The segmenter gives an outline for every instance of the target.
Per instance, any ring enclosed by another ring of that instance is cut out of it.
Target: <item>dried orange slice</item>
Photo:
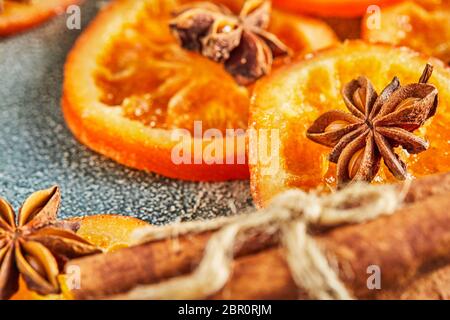
[[[117,250],[121,248],[127,247],[131,244],[130,240],[130,236],[135,229],[141,227],[148,225],[148,223],[136,218],[126,216],[114,215],[96,215],[92,216],[70,219],[73,221],[80,221],[80,228],[77,232],[77,234],[94,245],[104,250],[109,252]]]
[[[285,0],[274,0],[274,5],[279,8],[293,12],[314,14],[314,15],[330,17],[355,17],[364,15],[368,7],[372,5],[383,6],[389,5],[403,0],[303,0],[299,1]]]
[[[220,64],[211,61],[199,54],[182,50],[168,26],[172,11],[191,1],[177,1],[149,0],[143,1],[121,0],[114,2],[101,13],[79,39],[69,56],[66,64],[63,100],[63,112],[68,125],[77,138],[92,149],[128,166],[161,174],[169,177],[190,180],[216,181],[249,178],[248,167],[245,161],[245,135],[241,132],[247,128],[249,103],[252,88],[238,85]],[[273,12],[270,30],[298,54],[325,47],[337,42],[332,30],[323,23],[316,20]],[[242,7],[243,1],[218,1],[233,9]],[[174,134],[180,133],[179,128],[190,135],[180,147],[180,136],[174,139]],[[208,129],[216,129],[214,139],[201,139]],[[173,152],[183,148],[183,159],[173,160]],[[226,129],[241,129],[238,133],[226,135]],[[201,121],[200,133],[194,130],[196,121]],[[286,63],[280,60],[277,65]]]
[[[80,222],[80,228],[76,233],[94,245],[107,252],[114,251],[131,245],[130,238],[132,232],[138,228],[148,225],[146,222],[135,218],[125,216],[113,215],[97,215],[93,216],[72,219]],[[43,296],[29,290],[28,290],[23,280],[21,280],[19,291],[13,296],[12,300],[58,300],[65,299],[64,294]],[[61,285],[63,292],[65,292],[64,287],[65,282],[63,276],[60,276]]]
[[[446,0],[431,1],[423,0],[418,3],[412,2],[407,2],[383,9],[381,13],[380,25],[378,26],[370,22],[371,16],[366,16],[363,26],[363,38],[371,42],[379,42],[407,46],[430,55],[442,59],[445,63],[450,63],[450,1]]]
[[[252,154],[269,154],[271,161],[261,161],[269,157],[253,156],[257,161],[251,162],[251,186],[255,202],[259,205],[264,205],[277,193],[290,188],[300,188],[306,190],[318,188],[324,190],[335,188],[336,165],[327,160],[331,149],[315,143],[306,137],[307,130],[320,115],[332,110],[346,110],[341,92],[343,85],[362,75],[371,80],[378,93],[397,75],[402,85],[417,82],[428,60],[425,56],[405,48],[398,48],[386,45],[373,45],[358,41],[352,41],[324,51],[310,58],[279,70],[259,83],[256,88],[250,111],[251,128],[257,132],[275,130],[270,139],[279,141],[277,149],[266,151],[267,147],[275,145],[270,141],[263,145],[266,139],[258,139],[250,142],[249,147]],[[425,138],[431,143],[429,150],[417,155],[408,155],[403,149],[398,151],[403,161],[407,163],[409,173],[415,177],[450,171],[450,163],[448,156],[450,149],[450,131],[448,125],[450,118],[450,71],[438,59],[430,59],[436,70],[429,81],[439,89],[439,107],[435,117],[427,121],[424,127],[414,133]],[[375,179],[375,183],[384,183],[397,181],[383,163]]]
[[[30,28],[48,19],[53,16],[63,12],[69,5],[78,3],[81,0],[34,0],[28,4],[26,1],[8,0],[2,0],[0,3],[3,1],[3,10],[0,9],[0,36],[4,36],[16,33]]]

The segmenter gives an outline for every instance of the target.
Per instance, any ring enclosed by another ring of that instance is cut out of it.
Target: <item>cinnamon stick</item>
[[[425,274],[424,276],[419,278],[409,285],[403,288],[389,291],[389,290],[384,291],[377,296],[380,299],[386,300],[391,299],[418,300],[450,300],[450,264]]]
[[[395,256],[396,252],[387,252],[379,255],[379,250],[385,251],[384,243],[402,235],[379,236],[383,238],[383,242],[378,242],[377,236],[368,243],[364,244],[350,240],[367,230],[355,228],[353,231],[337,230],[331,235],[327,235],[321,240],[329,243],[326,246],[328,250],[339,250],[339,260],[347,264],[347,277],[342,270],[340,275],[349,288],[353,287],[357,297],[361,299],[450,299],[450,252],[447,244],[445,250],[448,254],[438,254],[428,262],[422,263],[426,259],[435,254],[426,253],[422,250],[431,250],[437,253],[442,242],[440,241],[435,248],[433,242],[436,238],[428,238],[421,250],[416,251],[415,257],[411,256],[410,259]],[[308,299],[307,293],[298,289],[293,280],[291,274],[283,257],[283,251],[279,248],[274,248],[238,259],[235,263],[233,276],[223,290],[214,295],[211,299],[231,299],[240,300],[263,299]],[[364,269],[369,260],[380,264],[382,279],[381,290],[368,290],[365,284],[368,275]],[[405,246],[394,247],[400,243],[396,242],[388,247],[398,251],[405,249],[410,252],[420,247],[420,239],[415,244],[409,243]],[[354,256],[360,250],[364,251],[356,259],[360,257],[365,258],[367,262],[348,261],[347,252]],[[382,227],[385,221],[367,223],[369,227],[374,228]],[[347,243],[342,239],[338,240],[339,244],[329,244],[334,241],[333,237],[340,237],[345,236]],[[436,221],[436,225],[441,222],[447,223],[441,229],[449,229],[449,217],[444,221]],[[439,230],[435,230],[440,234],[441,240],[448,238],[449,233],[443,234]],[[423,236],[427,226],[420,232],[412,232],[418,236]],[[422,260],[408,266],[408,260]],[[390,229],[393,217],[383,219],[391,220],[386,228]],[[401,280],[397,282],[393,277],[400,274]],[[441,264],[445,265],[434,270],[432,266]],[[410,228],[413,223],[401,228]],[[375,254],[378,255],[375,259],[369,258]],[[408,215],[407,211],[399,214]],[[430,198],[429,203],[435,202]],[[394,219],[403,220],[398,217]],[[434,215],[428,218],[433,219]],[[443,242],[448,244],[448,240]],[[416,258],[422,254],[421,258]],[[355,281],[360,283],[355,285]]]
[[[338,262],[341,279],[358,298],[375,298],[380,292],[367,289],[367,266],[378,265],[382,270],[383,290],[395,290],[404,286],[437,265],[450,263],[450,220],[450,215],[447,210],[450,204],[450,173],[414,181],[408,194],[407,201],[410,205],[393,216],[382,218],[366,224],[338,228],[317,237],[331,259]],[[190,272],[197,266],[203,255],[203,251],[211,233],[184,236],[177,239],[159,241],[125,249],[113,253],[93,256],[71,261],[68,266],[77,265],[81,271],[81,289],[71,291],[76,299],[104,298],[114,294],[124,293],[139,284],[147,284],[159,282],[165,279]],[[294,284],[280,249],[275,247],[276,239],[260,234],[237,249],[233,275],[226,287],[211,298],[220,299],[226,298],[241,299],[285,299],[298,297],[299,291]],[[307,297],[305,293],[300,291],[300,296]]]
[[[446,208],[450,203],[449,195],[431,197],[424,201],[402,210],[390,217],[386,217],[361,225],[350,226],[339,228],[317,238],[330,256],[337,260],[340,266],[340,277],[355,296],[361,299],[371,299],[376,298],[383,293],[395,291],[401,292],[401,288],[409,285],[421,277],[435,266],[450,264],[450,214]],[[298,290],[292,279],[291,274],[283,258],[282,248],[273,248],[272,249],[235,260],[233,275],[226,287],[220,292],[211,298],[216,299],[294,299],[298,297],[307,298],[306,291]],[[368,277],[367,268],[372,265],[376,265],[380,267],[382,277],[381,290],[369,290],[366,283]]]

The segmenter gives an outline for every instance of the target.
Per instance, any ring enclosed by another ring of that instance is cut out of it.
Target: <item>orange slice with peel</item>
[[[94,245],[106,252],[110,252],[130,246],[132,244],[130,239],[132,232],[138,228],[148,225],[146,222],[132,217],[115,215],[96,215],[79,218],[70,219],[70,221],[80,221],[80,228],[77,232],[77,234]],[[44,296],[40,295],[35,292],[28,290],[23,280],[20,281],[20,289],[12,298],[12,300],[58,300],[70,298],[66,293],[70,291],[66,287],[66,282],[63,274],[58,278],[61,285],[62,294]]]
[[[438,0],[440,5],[434,4],[429,1],[421,1],[420,4],[413,2],[405,2],[391,7],[385,8],[381,11],[380,26],[375,26],[370,23],[371,16],[366,16],[363,26],[362,34],[364,39],[371,42],[379,42],[405,46],[423,52],[428,55],[434,56],[442,60],[447,63],[450,63],[450,1],[446,0]]]
[[[260,206],[267,204],[273,196],[290,188],[300,188],[304,190],[318,189],[327,190],[335,188],[336,166],[328,161],[330,150],[309,140],[306,136],[307,130],[318,117],[327,111],[336,110],[346,110],[341,93],[343,85],[363,74],[370,79],[378,93],[397,75],[402,85],[417,82],[428,60],[434,65],[434,72],[429,82],[439,89],[439,107],[436,115],[414,134],[427,139],[431,144],[429,150],[417,155],[409,155],[403,150],[397,150],[403,161],[407,163],[409,173],[414,177],[450,171],[450,163],[448,156],[450,149],[450,131],[448,125],[450,118],[450,70],[438,59],[429,59],[423,55],[405,48],[398,48],[386,45],[373,45],[358,41],[352,41],[310,56],[310,58],[279,70],[259,83],[255,89],[253,102],[250,111],[250,123],[255,132],[275,130],[271,137],[279,141],[279,152],[271,155],[272,162],[263,162],[256,156],[257,161],[251,163],[251,181],[252,193],[256,203]],[[397,181],[383,163],[373,183],[387,183]],[[256,154],[266,151],[264,140],[249,144],[250,152]]]
[[[80,3],[80,0],[34,0],[30,3],[23,3],[11,0],[3,0],[3,12],[0,8],[0,36],[7,36],[30,28],[44,21],[57,14],[64,12],[65,8],[72,4]]]
[[[178,1],[148,0],[144,1],[119,0],[104,9],[79,39],[66,62],[63,98],[63,111],[68,126],[80,141],[94,150],[130,167],[158,173],[173,178],[198,181],[217,181],[249,178],[248,166],[245,160],[245,131],[248,119],[248,109],[252,88],[239,86],[220,64],[215,63],[200,55],[181,49],[168,27],[172,11],[180,5],[192,1]],[[271,30],[294,51],[299,54],[325,47],[336,42],[336,37],[330,28],[320,21],[273,12]],[[219,2],[233,9],[240,8],[243,1],[224,0]],[[215,129],[215,139],[202,139],[208,129]],[[195,131],[195,122],[201,123],[200,132]],[[227,134],[226,129],[240,130],[234,134]],[[173,159],[174,149],[176,156],[182,154],[183,159]],[[277,61],[282,65],[286,61]]]

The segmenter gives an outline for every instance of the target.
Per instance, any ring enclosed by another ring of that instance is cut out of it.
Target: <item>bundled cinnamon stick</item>
[[[392,216],[381,218],[365,224],[340,227],[317,235],[316,239],[326,252],[330,262],[339,270],[339,277],[356,298],[375,298],[383,294],[400,294],[402,290],[431,271],[450,263],[450,214],[447,209],[450,204],[450,174],[424,178],[413,182],[406,198],[406,206]],[[79,266],[81,273],[81,288],[71,292],[76,299],[103,298],[118,294],[125,293],[139,285],[157,283],[176,276],[188,273],[195,269],[202,258],[205,247],[212,233],[206,232],[201,234],[182,236],[178,238],[151,242],[107,254],[93,256],[71,261],[68,266]],[[301,297],[308,297],[294,282],[281,250],[278,246],[278,239],[276,234],[257,233],[236,247],[233,274],[227,285],[210,299],[285,299]],[[367,288],[368,267],[373,265],[378,266],[382,273],[382,290],[371,290]]]

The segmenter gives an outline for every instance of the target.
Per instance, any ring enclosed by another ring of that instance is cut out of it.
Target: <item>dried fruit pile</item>
[[[248,156],[254,160],[250,165],[251,187],[255,203],[263,208],[282,191],[297,188],[327,193],[360,181],[383,184],[450,171],[450,132],[447,127],[450,120],[450,51],[449,2],[425,0],[395,4],[396,0],[363,1],[337,0],[274,1],[275,5],[291,12],[274,11],[270,0],[218,0],[210,2],[195,2],[188,0],[117,0],[104,9],[78,40],[67,59],[62,102],[65,120],[77,139],[94,150],[123,164],[174,178],[198,181],[218,181],[249,178]],[[56,217],[60,199],[59,189],[54,187],[32,194],[16,216],[9,202],[0,198],[0,298],[74,298],[62,273],[66,261],[106,251],[112,252],[128,247],[130,234],[145,222],[118,216],[99,216],[62,221]],[[196,246],[189,242],[185,259],[166,257],[166,240],[145,242],[119,254],[99,255],[79,260],[88,272],[91,287],[86,286],[79,295],[85,297],[116,291],[116,286],[131,286],[151,279],[159,282],[158,276],[170,277],[193,267],[192,256],[199,262],[210,234],[200,233]],[[416,240],[414,251],[438,261],[447,251],[440,249],[447,244],[446,189],[430,200],[423,191],[425,183],[430,197],[436,180],[448,189],[448,174],[420,181],[409,192],[423,196],[424,205],[415,197],[414,217],[425,216],[424,206],[445,223],[432,221],[425,225],[401,216],[395,226],[411,223],[416,235],[435,230],[436,246],[425,247]],[[0,35],[9,34],[33,25],[75,1],[67,0],[34,1],[0,0]],[[339,42],[333,30],[323,20],[292,14],[304,12],[322,17],[337,17],[343,24],[360,19],[369,5],[383,5],[383,18],[376,29],[368,21],[374,13],[366,15],[362,27],[363,40]],[[142,274],[131,273],[126,283],[117,283],[117,274],[136,266],[144,255],[143,265],[163,261],[155,269],[141,267]],[[408,229],[401,238],[396,232],[390,242],[400,241],[404,251],[411,250]],[[278,254],[273,255],[273,238],[257,250],[271,249],[265,257],[279,263]],[[290,273],[285,275],[281,292],[289,296]],[[383,248],[373,255],[390,261],[391,253]],[[374,242],[382,248],[385,235],[371,229],[380,239]],[[353,234],[342,245],[353,248]],[[391,44],[407,46],[420,52],[398,47]],[[112,277],[102,275],[108,267]],[[119,262],[110,269],[109,261]],[[309,200],[320,202],[314,194]],[[409,264],[399,263],[408,270]]]

